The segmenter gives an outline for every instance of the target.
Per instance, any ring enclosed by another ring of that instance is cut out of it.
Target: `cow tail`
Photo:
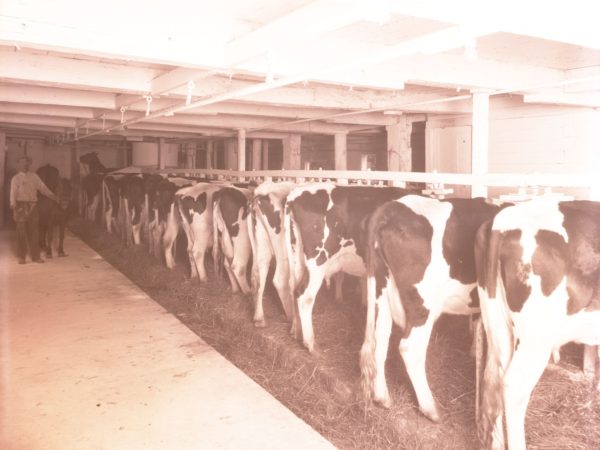
[[[301,277],[303,269],[301,266],[300,256],[301,252],[301,243],[300,236],[296,229],[293,217],[292,218],[293,213],[289,205],[286,202],[284,213],[284,231],[286,250],[288,256],[288,260],[290,281],[290,291],[295,299],[296,293],[296,288],[298,287]]]
[[[248,234],[252,252],[251,282],[252,293],[254,298],[258,290],[259,278],[258,269],[259,271],[258,262],[256,235],[257,220],[256,215],[257,201],[257,197],[254,197],[249,200],[247,205],[248,211],[248,221],[247,219]]]
[[[366,402],[369,404],[372,398],[376,368],[374,353],[375,353],[375,330],[377,315],[376,295],[375,264],[377,259],[381,260],[377,246],[377,238],[376,234],[379,217],[376,211],[368,222],[365,232],[367,236],[366,256],[367,288],[367,309],[364,340],[360,353],[361,385]]]
[[[222,233],[220,225],[222,224],[222,217],[221,213],[220,204],[218,200],[213,203],[213,243],[212,250],[213,266],[216,276],[220,279],[222,275],[223,263],[223,255],[221,247],[220,235]]]
[[[505,442],[502,421],[504,408],[503,397],[504,374],[514,351],[514,336],[503,284],[499,274],[500,263],[499,254],[501,239],[499,232],[492,230],[492,220],[483,224],[477,233],[475,249],[479,295],[481,307],[481,316],[483,327],[479,327],[477,339],[480,347],[476,353],[476,403],[478,434],[484,448],[490,448],[493,442],[497,444]],[[484,340],[486,345],[485,364],[484,359]]]

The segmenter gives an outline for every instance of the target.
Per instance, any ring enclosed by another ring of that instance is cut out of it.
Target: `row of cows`
[[[174,267],[173,245],[180,229],[185,231],[192,278],[207,279],[205,257],[211,248],[216,272],[226,271],[233,291],[254,296],[254,323],[263,328],[266,324],[262,303],[270,266],[275,266],[272,279],[293,333],[310,352],[317,351],[312,323],[312,308],[323,281],[339,281],[340,272],[361,278],[366,306],[366,330],[360,357],[363,391],[368,398],[386,407],[391,403],[385,377],[385,364],[393,322],[403,330],[399,348],[423,415],[436,422],[440,418],[428,383],[425,368],[426,353],[433,325],[442,313],[472,315],[482,312],[475,341],[487,343],[484,359],[482,345],[478,345],[477,406],[480,435],[486,448],[525,448],[524,418],[530,396],[552,353],[570,341],[600,345],[600,203],[588,201],[554,201],[542,199],[515,205],[497,206],[482,198],[437,200],[396,187],[346,186],[324,183],[267,182],[257,185],[147,174],[102,174],[102,183],[85,202],[88,218],[95,218],[94,208],[103,203],[103,217],[109,232],[117,226],[126,240],[139,244],[146,233],[150,252],[163,255],[167,266]],[[84,155],[81,161],[90,175],[94,175],[90,156]]]

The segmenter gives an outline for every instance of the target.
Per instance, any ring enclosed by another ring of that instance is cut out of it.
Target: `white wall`
[[[508,104],[504,101],[491,106],[489,133],[489,173],[600,173],[600,112],[590,109],[553,106],[541,106],[517,104]],[[465,117],[436,120],[430,120],[427,125],[427,171],[436,170],[440,172],[470,172],[470,131],[471,117]],[[562,190],[578,197],[585,197],[588,193],[584,190]],[[489,195],[494,196],[507,190],[491,189]],[[468,134],[468,145],[460,145]],[[452,164],[457,161],[455,170]]]

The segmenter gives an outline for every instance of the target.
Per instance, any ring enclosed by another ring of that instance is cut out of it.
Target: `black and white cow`
[[[248,223],[249,202],[252,196],[252,189],[232,187],[225,187],[213,195],[213,240],[213,261],[215,265],[215,272],[219,274],[221,259],[229,278],[231,288],[234,293],[240,290],[245,294],[250,294],[251,290],[248,280],[248,266],[251,261],[252,251],[249,234]]]
[[[252,247],[252,288],[254,299],[254,324],[258,327],[266,327],[266,322],[264,316],[263,301],[264,292],[270,267],[274,258],[275,268],[272,282],[278,294],[288,321],[292,322],[294,318],[294,300],[290,289],[289,266],[287,250],[283,225],[285,203],[288,195],[297,185],[291,182],[264,182],[256,188],[250,208],[250,213],[248,221],[249,234]]]
[[[120,196],[122,200],[122,212],[124,219],[124,243],[129,246],[132,242],[136,245],[141,245],[141,231],[143,224],[143,212],[145,204],[145,183],[141,174],[127,174],[118,180]]]
[[[418,400],[420,411],[433,421],[439,421],[439,414],[427,380],[425,368],[426,354],[433,325],[442,313],[471,314],[479,311],[477,292],[474,247],[476,233],[482,223],[494,217],[499,208],[481,198],[440,200],[414,195],[408,195],[379,207],[369,219],[366,252],[368,278],[367,283],[368,300],[365,338],[361,351],[361,367],[363,387],[366,396],[387,407],[391,404],[385,377],[385,363],[388,353],[388,345],[393,321],[403,330],[399,349]]]
[[[476,256],[482,319],[487,339],[488,349],[483,380],[479,422],[480,434],[485,446],[495,448],[524,449],[526,445],[524,423],[528,403],[532,392],[547,364],[553,350],[571,341],[594,345],[600,344],[600,203],[589,201],[571,201],[561,202],[539,199],[505,208],[490,222],[481,227],[476,241]],[[503,430],[503,416],[506,422],[506,437]]]
[[[176,201],[176,192],[183,188],[192,186],[195,182],[191,179],[179,177],[169,177],[157,183],[155,202],[153,206],[157,219],[157,223],[152,232],[153,236],[151,240],[155,246],[154,254],[157,256],[162,252],[165,258],[165,262],[168,268],[173,269],[175,266],[175,256],[174,252],[176,239],[182,226],[182,219]]]
[[[121,216],[121,202],[119,184],[119,180],[124,175],[116,174],[107,174],[103,180],[103,207],[104,219],[107,231],[107,232],[112,233],[115,228],[119,230],[122,225],[119,220]]]
[[[198,278],[203,282],[207,280],[205,261],[206,252],[213,246],[213,195],[228,184],[224,183],[207,183],[201,182],[178,190],[175,195],[176,203],[181,219],[181,223],[187,238],[187,247],[190,264],[190,275],[192,279]]]
[[[145,195],[144,202],[144,206],[142,214],[142,221],[145,226],[143,230],[143,237],[147,240],[149,253],[156,256],[160,253],[155,253],[155,252],[159,243],[155,241],[156,234],[156,230],[158,226],[158,216],[156,206],[157,192],[159,183],[167,177],[157,174],[143,174],[144,188]]]
[[[290,266],[291,287],[296,299],[303,343],[310,351],[314,351],[314,333],[312,323],[312,312],[316,295],[320,288],[324,279],[330,278],[338,272],[342,272],[363,278],[366,274],[364,259],[366,248],[366,220],[378,206],[409,194],[408,190],[392,187],[356,186],[337,186],[332,183],[317,183],[293,189],[287,197],[285,213],[285,237]],[[295,331],[297,336],[299,331],[296,327]]]

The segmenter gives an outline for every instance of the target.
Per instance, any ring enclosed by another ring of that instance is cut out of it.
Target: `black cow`
[[[137,174],[127,174],[118,180],[119,190],[120,196],[123,201],[123,210],[122,212],[124,220],[123,238],[126,245],[130,245],[133,241],[136,245],[141,245],[141,235],[143,212],[145,204],[145,182],[141,175]]]
[[[58,203],[42,195],[38,195],[38,203],[40,222],[40,247],[45,253],[47,258],[52,258],[53,254],[52,250],[52,246],[54,238],[54,229],[58,226],[59,235],[58,248],[58,256],[66,256],[64,249],[64,235],[72,194],[71,183],[66,178],[60,178],[58,168],[47,164],[36,171],[38,175],[46,185],[58,198]]]
[[[366,249],[366,220],[377,207],[412,192],[408,190],[392,187],[356,186],[337,186],[331,183],[318,183],[296,188],[287,195],[285,214],[285,239],[288,250],[292,291],[297,297],[298,316],[301,328],[303,342],[310,352],[314,351],[314,334],[312,324],[312,311],[316,295],[324,279],[328,279],[340,271],[363,278],[366,274],[364,260]],[[297,324],[295,320],[292,324],[292,330],[298,335]]]
[[[385,363],[388,353],[388,345],[393,321],[403,330],[399,349],[416,394],[420,409],[429,419],[436,421],[440,418],[428,383],[425,368],[426,354],[433,325],[442,313],[461,314],[472,314],[480,311],[477,293],[474,246],[476,233],[482,223],[493,218],[500,208],[481,198],[440,200],[410,195],[385,204],[376,210],[369,219],[366,248],[368,305],[365,338],[361,351],[361,370],[365,395],[386,407],[391,403],[385,377]]]

